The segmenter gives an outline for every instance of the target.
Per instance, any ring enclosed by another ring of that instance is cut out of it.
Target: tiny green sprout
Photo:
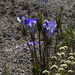
[[[69,56],[73,56],[73,53],[69,53]]]
[[[54,75],[61,75],[58,73],[56,74]]]
[[[71,75],[73,74],[73,70],[68,70],[68,74]]]
[[[62,66],[60,67],[66,69],[68,67],[67,64],[63,64],[59,65]]]
[[[59,49],[62,53],[65,49],[64,47],[60,47]]]
[[[74,58],[75,57],[71,56],[70,55],[69,60],[73,61],[71,60],[74,60]]]
[[[62,68],[60,68],[59,67],[58,72],[62,73],[66,71]]]
[[[61,64],[65,64],[67,62],[65,60],[61,60],[60,63]]]
[[[54,64],[53,66],[52,64],[51,70],[56,69],[58,69],[58,66]]]
[[[43,73],[44,75],[45,73],[49,74],[49,71],[48,70],[44,70]]]

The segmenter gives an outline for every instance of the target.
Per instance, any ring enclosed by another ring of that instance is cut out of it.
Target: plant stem
[[[46,52],[46,36],[45,38],[46,35],[44,33],[44,45],[43,56],[43,66],[45,71],[45,67],[46,61],[45,63],[46,59],[46,54],[45,56]]]
[[[25,39],[26,41],[28,46],[31,53],[32,55],[32,52],[29,44],[28,43],[27,37],[25,35]]]
[[[33,62],[32,63],[33,67],[35,67],[34,58],[34,56],[29,44],[28,43],[27,37],[25,35],[25,39],[26,41],[28,46],[31,53],[31,58],[32,56]]]
[[[55,69],[53,69],[53,75],[55,75]]]
[[[41,52],[40,40],[40,30],[39,33],[39,48],[40,60],[41,64],[42,63],[42,59]]]
[[[56,38],[55,49],[55,55],[57,52],[57,44],[58,36],[58,32]]]
[[[47,70],[49,70],[49,46],[47,42],[46,44],[47,50],[46,54],[47,56],[46,60]],[[47,41],[48,43],[48,40]]]
[[[6,61],[5,59],[4,66],[4,75],[6,75]]]
[[[33,40],[34,48],[34,55],[37,68],[38,68],[38,63],[36,51],[35,44]]]

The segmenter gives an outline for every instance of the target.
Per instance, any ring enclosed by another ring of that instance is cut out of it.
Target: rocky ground
[[[17,23],[16,18],[21,12],[24,15],[28,14],[27,13],[27,11],[30,7],[31,12],[31,16],[35,16],[35,18],[38,14],[37,15],[39,8],[39,7],[41,4],[40,0],[0,0],[0,75],[5,75],[3,74],[4,68],[4,62],[6,59],[7,75],[30,75],[31,64],[30,59],[31,59],[30,56],[30,51],[29,51],[25,41],[25,38],[22,36],[21,31],[20,25]],[[65,26],[69,26],[70,24],[73,28],[74,34],[75,32],[74,30],[75,26],[75,0],[48,0],[49,2],[47,3],[48,7],[47,8],[48,14],[48,18],[51,20],[55,20],[55,18],[57,14],[58,10],[59,12],[59,7],[62,6],[63,8],[63,19],[64,17],[62,27]]]

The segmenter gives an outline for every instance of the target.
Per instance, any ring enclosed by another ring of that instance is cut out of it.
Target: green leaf
[[[6,60],[4,63],[4,75],[6,75]]]

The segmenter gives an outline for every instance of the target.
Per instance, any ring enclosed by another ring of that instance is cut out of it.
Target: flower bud
[[[62,73],[60,72],[64,72],[66,71],[62,68],[60,68],[59,67],[58,72]]]
[[[65,60],[61,60],[60,63],[61,64],[65,64]]]
[[[73,53],[69,53],[69,56],[73,56]]]
[[[68,67],[67,64],[63,64],[59,66],[62,66],[60,67],[66,69]]]
[[[71,65],[73,63],[69,60],[66,61],[67,65]]]
[[[61,6],[60,11],[61,12],[59,12],[57,17],[56,17],[57,29],[60,29],[61,28],[62,20],[62,10],[63,10]]]
[[[44,70],[43,73],[44,75],[44,73],[48,73],[49,75],[49,71],[48,70]]]
[[[69,60],[73,61],[71,60],[74,60],[74,58],[75,57],[71,56],[70,55]]]
[[[57,57],[56,56],[52,56],[52,64],[55,64],[55,62],[57,59]]]
[[[62,53],[65,49],[64,47],[60,47],[59,49]]]
[[[43,24],[43,15],[42,10],[41,10],[37,19],[37,25],[38,31],[41,31]]]
[[[53,64],[55,65],[52,65],[51,70],[56,69],[58,69],[57,65]]]
[[[66,46],[62,46],[66,49],[68,49],[68,47]]]
[[[68,74],[71,75],[73,74],[73,70],[68,70]]]
[[[57,53],[56,56],[59,57],[62,55],[59,53]]]
[[[73,62],[74,67],[75,66],[75,62]]]
[[[56,74],[54,75],[61,75],[58,73]]]
[[[63,53],[62,51],[61,56],[64,57],[65,55],[64,51]]]

